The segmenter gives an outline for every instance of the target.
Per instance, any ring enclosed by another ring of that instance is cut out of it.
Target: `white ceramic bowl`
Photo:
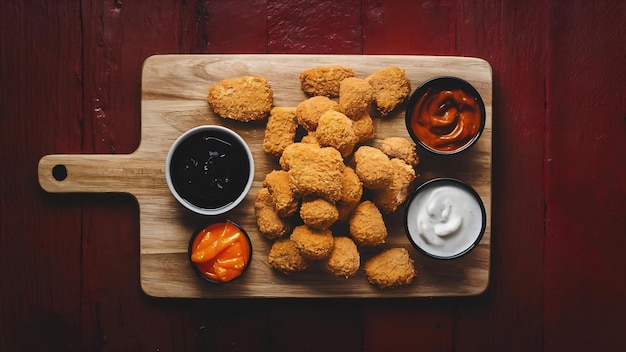
[[[204,215],[218,215],[223,214],[233,209],[243,201],[250,189],[254,178],[254,160],[249,147],[241,136],[235,132],[222,126],[214,125],[203,125],[191,129],[184,133],[173,143],[166,157],[165,173],[168,186],[172,194],[180,204],[193,212]]]

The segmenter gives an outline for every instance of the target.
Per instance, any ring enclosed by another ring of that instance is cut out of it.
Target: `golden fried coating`
[[[342,81],[340,85],[339,98],[339,111],[354,120],[360,118],[368,109],[373,100],[373,90],[370,84],[366,80],[354,77],[350,77]]]
[[[245,76],[226,79],[213,84],[209,89],[207,99],[208,103],[215,113],[222,117],[245,122],[264,119],[268,116],[273,102],[273,93],[271,88],[266,79],[260,76]]]
[[[386,116],[407,98],[411,90],[411,85],[409,80],[406,75],[405,71],[395,66],[386,68],[375,71],[364,79],[372,86],[374,93],[374,102],[378,111],[382,117]]]
[[[380,288],[387,288],[405,286],[410,284],[417,275],[414,265],[414,262],[405,248],[391,248],[380,253],[372,257],[365,263],[364,268],[368,281]]]
[[[318,144],[319,144],[317,138],[315,134],[315,132],[309,132],[308,134],[302,137],[301,142],[301,143]]]
[[[393,179],[389,186],[381,189],[374,190],[372,196],[372,200],[383,213],[392,213],[396,211],[398,207],[406,201],[413,188],[412,183],[416,178],[416,174],[414,168],[401,159],[395,158],[391,159],[392,167],[391,172],[393,175]]]
[[[360,254],[356,245],[353,240],[348,237],[338,236],[334,240],[334,245],[329,258],[325,261],[324,266],[325,270],[338,277],[343,277],[348,278],[354,275],[358,270],[360,266]]]
[[[363,183],[364,187],[371,189],[377,189],[386,187],[391,183],[393,176],[390,171],[392,167],[390,159],[381,151],[375,147],[367,146],[360,146],[354,153],[355,171]]]
[[[360,203],[353,212],[349,220],[349,231],[352,238],[358,246],[367,246],[372,247],[384,244],[387,236],[387,229],[381,213],[374,203],[368,200],[367,200]]]
[[[295,108],[275,107],[270,110],[270,114],[266,125],[263,142],[263,148],[264,152],[277,156],[280,156],[286,147],[294,142],[295,137],[298,124],[295,117]]]
[[[353,123],[345,114],[335,111],[327,111],[320,117],[318,126],[315,132],[319,145],[323,147],[332,147],[338,150],[343,157],[349,156],[352,152],[358,140],[358,139],[353,130]]]
[[[260,233],[270,240],[274,240],[285,235],[287,233],[293,228],[287,220],[280,218],[274,207],[274,201],[267,188],[262,188],[257,194],[254,204],[255,213],[257,225]]]
[[[290,185],[288,172],[281,170],[274,170],[267,174],[263,182],[263,187],[267,188],[274,201],[274,206],[277,213],[280,217],[285,218],[290,216],[296,213],[298,209],[299,201],[295,195]]]
[[[290,239],[294,242],[297,249],[303,257],[314,260],[327,258],[331,253],[334,243],[334,238],[330,229],[322,230],[318,230],[306,225],[301,225],[295,227],[290,237]]]
[[[375,131],[374,122],[369,113],[365,112],[363,115],[353,122],[353,130],[358,139],[358,143],[366,142],[373,139],[375,135]]]
[[[321,230],[327,229],[331,226],[338,220],[339,214],[337,207],[332,203],[320,198],[315,198],[313,199],[307,199],[303,200],[300,209],[300,216],[303,222],[313,228]]]
[[[350,167],[345,167],[343,172],[342,187],[342,194],[340,199],[336,204],[338,212],[338,221],[342,221],[347,220],[352,211],[357,207],[361,200],[363,193],[363,188],[362,183],[354,170]]]
[[[280,239],[273,243],[269,253],[268,261],[269,265],[285,274],[301,271],[307,268],[311,264],[311,260],[302,256],[296,247],[295,242],[289,239]]]
[[[314,96],[299,103],[295,111],[297,123],[300,125],[309,132],[317,130],[318,122],[323,113],[332,110],[337,111],[339,106],[337,102],[332,100],[325,96]]]
[[[335,97],[339,95],[340,82],[347,78],[355,76],[355,72],[353,69],[344,67],[339,65],[334,66],[321,66],[308,69],[302,72],[299,77],[302,90],[307,94],[311,96],[315,96],[319,95],[324,96]]]
[[[286,148],[280,159],[280,163],[284,170],[288,170],[289,176],[289,182],[293,191],[297,194],[302,196],[311,195],[316,195],[333,203],[341,198],[342,182],[342,174],[345,167],[342,156],[337,149],[330,147],[321,147],[315,144],[299,143],[294,143]]]
[[[400,137],[390,137],[383,140],[381,145],[380,150],[384,153],[390,158],[397,158],[401,159],[407,163],[408,165],[415,166],[419,163],[419,157],[417,153],[415,145],[407,139]]]

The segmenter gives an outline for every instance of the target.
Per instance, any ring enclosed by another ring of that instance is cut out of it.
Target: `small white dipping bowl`
[[[203,125],[191,129],[184,133],[174,142],[169,151],[166,158],[165,172],[167,184],[172,194],[178,202],[193,212],[204,215],[218,215],[226,213],[240,204],[250,190],[254,177],[254,160],[249,147],[241,136],[235,132],[225,127],[214,125]]]

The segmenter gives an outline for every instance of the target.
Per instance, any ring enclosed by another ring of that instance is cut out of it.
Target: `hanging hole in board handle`
[[[60,181],[62,181],[66,179],[68,174],[67,173],[67,168],[63,165],[59,164],[61,165],[55,165],[52,170],[52,174],[55,180]]]

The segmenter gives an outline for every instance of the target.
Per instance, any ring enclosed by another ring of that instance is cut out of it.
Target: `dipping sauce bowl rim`
[[[190,129],[183,133],[175,140],[170,148],[166,157],[165,170],[166,181],[171,194],[175,197],[177,201],[188,209],[198,214],[214,216],[223,214],[231,210],[240,204],[249,192],[252,186],[254,178],[254,161],[252,153],[248,145],[242,137],[235,131],[226,127],[218,125],[201,125]],[[174,153],[179,145],[184,141],[198,133],[204,131],[220,131],[227,134],[238,141],[243,147],[249,162],[249,173],[247,182],[241,193],[233,202],[217,208],[204,208],[193,204],[181,196],[176,190],[174,186],[170,169],[171,164]]]
[[[206,281],[217,284],[227,284],[236,280],[240,278],[248,269],[252,261],[253,252],[253,248],[251,238],[243,228],[237,223],[229,219],[216,219],[207,223],[193,232],[190,238],[188,246],[188,252],[187,257],[191,266],[196,274]],[[192,254],[193,244],[196,238],[200,233],[203,230],[207,227],[218,223],[229,223],[238,228],[246,240],[248,244],[249,250],[249,254],[247,262],[240,275],[229,281],[224,282],[222,281],[212,279],[203,274],[195,263],[191,259]]]
[[[407,200],[404,215],[404,226],[407,237],[413,247],[428,256],[436,259],[447,260],[459,258],[467,254],[479,244],[482,239],[487,227],[487,222],[486,209],[482,200],[482,199],[476,190],[469,184],[459,179],[448,177],[439,177],[428,180],[415,189],[411,194]],[[471,245],[462,251],[449,256],[442,256],[431,253],[414,242],[408,224],[408,217],[412,202],[423,190],[429,187],[436,187],[436,183],[447,184],[455,184],[471,194],[471,195],[477,202],[481,210],[481,228],[479,233]]]
[[[405,113],[405,123],[408,133],[413,141],[424,150],[437,155],[455,155],[470,148],[481,136],[486,123],[486,109],[482,97],[476,88],[469,82],[461,78],[453,76],[439,76],[430,78],[419,85],[410,97],[407,106]],[[462,146],[454,150],[448,151],[444,151],[435,149],[422,142],[414,132],[411,126],[411,117],[412,113],[420,99],[431,87],[433,86],[442,90],[447,89],[462,89],[474,97],[477,101],[480,110],[481,118],[480,126],[476,134],[472,139]],[[437,86],[443,81],[443,87]],[[451,82],[451,84],[446,83]]]

